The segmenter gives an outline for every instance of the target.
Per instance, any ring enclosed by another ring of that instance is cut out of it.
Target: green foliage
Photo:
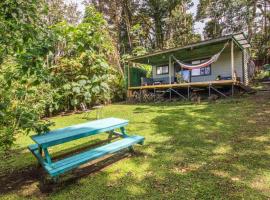
[[[53,25],[61,22],[66,20],[68,23],[75,24],[79,23],[81,14],[78,9],[78,4],[77,6],[76,2],[71,1],[59,0],[46,0],[47,4],[47,7],[48,11],[46,15],[47,22],[49,25]]]
[[[261,71],[257,72],[255,79],[260,80],[266,79],[270,78],[270,70],[259,70]]]
[[[235,1],[233,0],[220,0],[216,1],[212,0],[201,0],[198,6],[197,17],[196,15],[197,20],[202,20],[207,19],[208,21],[204,29],[204,35],[206,39],[209,39],[232,33],[243,32],[247,33],[249,39],[251,43],[252,48],[251,49],[252,57],[256,59],[260,60],[266,63],[269,61],[270,56],[268,51],[270,38],[269,31],[269,24],[270,20],[269,15],[269,10],[270,2],[266,0],[262,1],[244,0]]]
[[[28,133],[34,131],[39,133],[48,130],[49,122],[39,120],[44,113],[46,105],[46,99],[50,97],[49,87],[46,83],[46,79],[48,72],[45,66],[44,60],[48,51],[51,47],[51,41],[50,34],[43,19],[46,10],[43,1],[28,0],[24,1],[11,1],[5,0],[0,2],[0,32],[1,36],[0,43],[0,69],[1,73],[0,78],[0,118],[0,146],[5,150],[9,149],[13,143],[16,135],[20,132]]]
[[[252,44],[252,50],[251,48],[252,57],[256,58],[259,60],[265,60],[265,63],[267,63],[267,58],[269,63],[270,61],[270,53],[269,49],[270,45],[270,35],[267,35],[262,32],[264,31],[262,31],[255,34],[254,35],[251,40]]]
[[[211,39],[220,37],[222,34],[222,30],[221,25],[217,21],[213,19],[213,20],[208,21],[205,26],[204,29],[204,35],[206,39]]]
[[[245,0],[236,1],[230,0],[222,0],[215,1],[211,0],[209,1],[205,0],[201,0],[198,7],[197,16],[196,15],[197,20],[210,19],[206,24],[204,31],[205,37],[208,38],[219,37],[223,34],[229,34],[229,33],[242,31],[247,24],[246,18],[248,17],[248,9],[246,5],[247,1]]]
[[[44,113],[45,108],[48,100],[51,98],[50,93],[50,85],[46,84],[39,84],[39,80],[35,74],[21,77],[20,67],[12,61],[7,61],[1,66],[0,87],[0,94],[1,92],[0,101],[0,145],[4,150],[8,150],[12,146],[15,139],[16,134],[23,132],[28,134],[30,131],[34,131],[40,133],[48,130],[48,128],[52,123],[45,121],[41,121],[40,118]]]
[[[99,103],[106,103],[111,99],[110,76],[112,69],[108,62],[108,57],[114,48],[107,28],[107,24],[102,15],[96,11],[93,7],[87,7],[83,21],[77,25],[73,25],[62,22],[54,26],[53,29],[57,38],[56,46],[58,47],[56,52],[54,52],[54,62],[52,68],[52,77],[54,77],[51,81],[52,87],[54,87],[55,93],[55,102],[59,102],[60,106],[56,103],[53,104],[49,111],[53,111],[57,112],[61,110],[67,110],[80,108],[81,103],[88,105],[91,105]]]
[[[186,7],[188,6],[184,4],[182,5],[178,5],[173,9],[169,18],[168,25],[169,29],[168,32],[169,38],[167,42],[168,43],[167,47],[176,47],[183,46],[200,41],[201,39],[200,35],[199,34],[195,34],[193,28],[194,23],[192,14],[187,13],[186,11],[188,7]]]
[[[72,25],[64,22],[51,26],[50,15],[46,17],[46,4],[42,1],[26,0],[28,1],[2,1],[0,4],[0,32],[2,36],[0,40],[0,142],[1,149],[8,150],[13,144],[17,134],[22,132],[27,134],[32,131],[39,133],[46,132],[51,123],[41,119],[46,115],[60,112],[61,111],[80,108],[81,103],[89,105],[108,102],[111,97],[111,83],[119,88],[123,87],[122,83],[119,83],[111,78],[112,68],[108,62],[108,58],[113,49],[106,22],[101,14],[92,7],[87,8],[83,21],[77,25]],[[113,72],[117,78],[116,72]]]

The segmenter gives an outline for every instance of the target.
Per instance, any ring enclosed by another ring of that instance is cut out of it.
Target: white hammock
[[[188,64],[181,61],[180,61],[173,56],[172,56],[173,58],[182,68],[190,70],[194,69],[198,69],[204,67],[205,67],[217,61],[220,55],[224,50],[228,44],[228,42],[227,42],[222,49],[218,53],[214,55],[208,60],[202,63],[194,65],[192,64]]]

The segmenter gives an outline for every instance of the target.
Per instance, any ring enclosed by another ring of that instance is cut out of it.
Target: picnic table
[[[30,138],[36,143],[28,146],[29,150],[33,153],[45,170],[53,177],[55,177],[63,173],[73,169],[81,165],[90,161],[121,150],[127,148],[132,149],[133,144],[143,144],[145,138],[141,136],[129,136],[126,131],[124,127],[128,125],[128,120],[125,120],[117,118],[107,118],[105,119],[97,120],[68,127],[55,130],[39,135],[34,135]],[[48,149],[50,147],[68,142],[82,138],[99,134],[101,133],[107,133],[109,139],[114,135],[122,137],[120,138],[122,139],[106,144],[103,146],[88,150],[84,152],[53,162],[52,157]],[[120,129],[120,132],[115,131],[115,129]]]

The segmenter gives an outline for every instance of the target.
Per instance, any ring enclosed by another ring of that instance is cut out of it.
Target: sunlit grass
[[[266,199],[270,197],[270,144],[269,113],[270,103],[269,98],[261,99],[252,97],[240,99],[224,100],[211,104],[204,102],[199,105],[193,105],[189,103],[171,103],[130,105],[120,104],[111,105],[104,108],[102,117],[116,117],[130,120],[127,129],[130,134],[136,134],[145,136],[145,142],[143,146],[135,145],[136,154],[122,159],[97,172],[82,177],[72,184],[65,184],[64,176],[60,185],[56,185],[53,191],[45,194],[38,189],[39,181],[35,180],[29,183],[24,182],[20,183],[24,186],[19,189],[11,189],[4,193],[0,197],[14,199],[23,198],[80,199]],[[17,140],[12,156],[0,164],[1,170],[1,176],[7,176],[15,171],[22,171],[36,164],[36,160],[26,149],[27,145],[33,143],[29,137],[20,135]],[[53,155],[62,154],[67,149],[72,150],[106,139],[106,134],[82,139],[52,148]],[[76,114],[68,116],[51,118],[55,125],[52,129],[85,122],[84,114]],[[96,114],[94,110],[88,117],[93,120]],[[76,177],[76,173],[71,175]]]

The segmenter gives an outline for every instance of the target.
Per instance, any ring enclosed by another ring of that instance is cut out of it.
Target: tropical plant
[[[113,48],[112,41],[109,35],[107,24],[102,15],[96,11],[94,7],[87,7],[83,21],[77,25],[72,25],[65,22],[62,22],[54,26],[53,29],[56,35],[57,39],[55,51],[53,57],[53,63],[51,69],[53,79],[51,83],[57,92],[55,96],[58,100],[56,101],[64,102],[65,107],[61,108],[57,106],[55,108],[67,110],[73,109],[75,110],[80,107],[81,103],[88,105],[92,105],[98,103],[108,102],[111,96],[109,82],[110,78],[109,77],[112,66],[109,65],[109,58]]]
[[[40,120],[44,114],[44,110],[46,106],[46,99],[49,99],[50,94],[49,87],[46,83],[48,71],[45,67],[45,62],[46,55],[51,47],[51,41],[50,32],[43,20],[46,13],[45,5],[44,1],[27,0],[25,1],[15,1],[4,0],[0,2],[0,75],[0,148],[6,150],[10,148],[14,141],[16,134],[21,132],[28,133],[34,131],[39,133],[48,130],[50,123]]]

